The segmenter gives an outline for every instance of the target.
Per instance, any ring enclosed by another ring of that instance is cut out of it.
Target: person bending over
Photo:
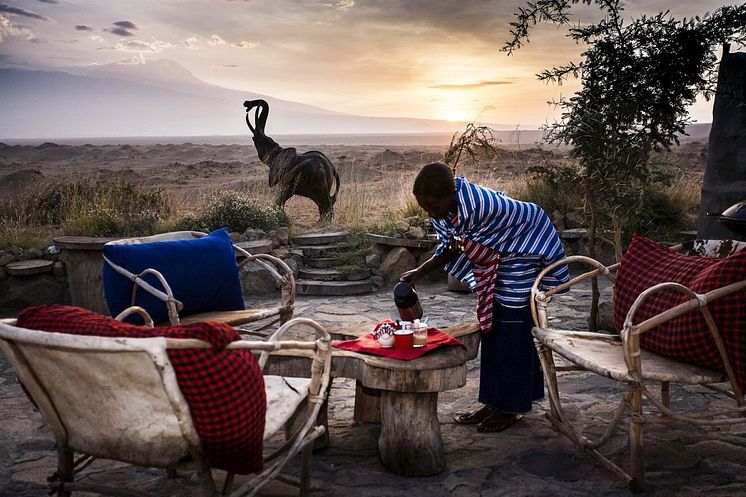
[[[439,241],[434,255],[418,267],[402,274],[399,280],[414,283],[431,271],[442,268],[459,280],[466,281],[477,294],[477,313],[482,334],[479,397],[480,405],[469,411],[455,414],[455,421],[461,424],[476,424],[479,432],[503,431],[532,408],[532,401],[544,398],[544,383],[540,365],[531,334],[532,321],[529,305],[530,290],[538,273],[549,264],[564,257],[564,250],[557,233],[546,213],[536,204],[516,200],[494,190],[471,183],[463,177],[455,177],[447,164],[437,162],[423,166],[414,181],[413,193],[418,203],[430,216]],[[544,290],[568,281],[569,273],[567,265],[559,265],[542,280]]]

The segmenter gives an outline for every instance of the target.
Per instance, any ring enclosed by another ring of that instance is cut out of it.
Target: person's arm
[[[422,278],[427,274],[434,270],[441,269],[449,262],[457,256],[457,252],[447,249],[439,255],[435,255],[416,268],[405,272],[400,277],[400,281],[414,283]]]

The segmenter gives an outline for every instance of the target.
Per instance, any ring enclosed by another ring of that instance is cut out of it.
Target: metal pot
[[[721,224],[722,224],[731,230],[741,235],[746,235],[746,200],[743,200],[731,206],[721,213],[707,213],[708,216],[718,217]]]

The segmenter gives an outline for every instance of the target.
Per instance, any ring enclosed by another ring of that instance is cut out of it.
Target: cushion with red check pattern
[[[225,350],[228,343],[242,339],[237,331],[224,323],[197,323],[178,326],[152,328],[120,322],[108,317],[77,307],[57,305],[44,305],[26,308],[18,315],[17,326],[30,329],[90,336],[142,338],[159,336],[171,338],[194,338],[209,342],[214,348],[200,349],[168,350],[168,356],[173,365],[179,386],[189,406],[194,425],[211,466],[239,474],[245,474],[261,470],[263,463],[263,437],[266,409],[266,401],[263,376],[256,360],[249,350]]]
[[[615,324],[620,330],[632,304],[643,291],[658,283],[669,282],[679,283],[701,294],[746,278],[746,249],[722,259],[684,255],[674,251],[662,244],[635,234],[632,241],[622,260],[616,280],[613,311]],[[710,332],[699,309],[695,309],[689,313],[667,322],[641,335],[641,346],[656,353],[690,363],[723,371],[723,365]],[[709,303],[708,307],[724,340],[726,350],[740,386],[746,388],[746,290],[741,290]],[[685,294],[666,290],[649,297],[638,310],[634,318],[635,325],[689,299]]]

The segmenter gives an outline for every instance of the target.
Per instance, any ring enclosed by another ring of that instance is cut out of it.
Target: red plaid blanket
[[[682,255],[659,243],[636,234],[622,261],[616,280],[614,299],[614,321],[620,330],[632,303],[644,290],[656,284],[669,281],[676,282],[688,287],[694,292],[703,293],[734,282],[746,279],[746,251],[741,251],[723,259]],[[660,354],[695,364],[723,371],[723,366],[711,335],[699,310],[694,310],[641,335],[641,346]],[[708,305],[723,338],[727,352],[740,386],[746,389],[746,289],[716,300]],[[635,315],[635,323],[641,322],[667,309],[682,303],[690,298],[681,293],[666,290],[648,298]]]
[[[257,362],[250,351],[229,351],[224,348],[231,342],[241,339],[237,331],[223,323],[200,323],[178,326],[152,328],[119,322],[113,319],[81,308],[59,305],[31,306],[18,315],[17,326],[30,329],[90,336],[142,338],[160,336],[172,338],[195,338],[211,343],[213,349],[169,350],[168,354],[174,368],[179,386],[188,404],[195,427],[211,466],[239,474],[245,474],[261,470],[263,465],[262,451],[266,404],[263,376]]]

